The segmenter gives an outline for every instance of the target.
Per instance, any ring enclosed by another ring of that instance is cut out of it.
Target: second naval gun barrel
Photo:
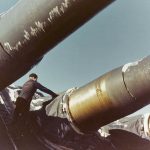
[[[81,132],[85,132],[96,131],[101,127],[116,120],[128,115],[149,104],[150,98],[150,56],[145,57],[145,58],[135,62],[127,64],[123,66],[113,70],[107,73],[95,80],[80,88],[76,90],[70,95],[68,105],[68,111],[69,117],[73,125],[77,131]]]
[[[41,60],[44,54],[50,50],[57,44],[87,21],[97,13],[109,4],[115,0],[31,0],[19,0],[17,4],[6,12],[0,16],[0,77],[0,90],[7,86],[16,80],[30,70],[35,64]]]

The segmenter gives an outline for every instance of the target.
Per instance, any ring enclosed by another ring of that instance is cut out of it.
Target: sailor
[[[29,80],[26,82],[24,84],[22,88],[21,92],[17,98],[15,103],[16,105],[16,107],[14,111],[13,122],[15,122],[19,119],[17,118],[22,118],[26,119],[27,115],[27,113],[28,113],[30,109],[30,105],[32,98],[38,88],[41,91],[51,95],[52,99],[56,98],[58,95],[49,89],[45,87],[38,82],[37,83],[38,76],[34,73],[33,73],[29,75]]]

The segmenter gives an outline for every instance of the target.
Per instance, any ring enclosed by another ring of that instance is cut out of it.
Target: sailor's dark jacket
[[[31,102],[33,96],[37,89],[39,89],[41,91],[51,95],[53,99],[54,98],[58,95],[57,94],[45,87],[38,82],[33,80],[27,80],[29,81],[25,82],[23,86],[20,95],[19,93],[19,97],[20,97],[28,101],[29,102]]]

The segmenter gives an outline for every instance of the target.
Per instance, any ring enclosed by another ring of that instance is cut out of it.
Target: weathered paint
[[[23,75],[33,67],[44,55],[44,54],[50,50],[66,37],[82,25],[97,13],[108,5],[115,0],[112,0],[77,0],[41,0],[43,1],[32,0],[32,4],[29,0],[20,0],[17,4],[5,13],[1,15],[0,28],[0,43],[3,45],[0,48],[0,69],[4,70],[0,74],[0,90],[6,86],[14,81]],[[15,73],[11,76],[12,71]]]

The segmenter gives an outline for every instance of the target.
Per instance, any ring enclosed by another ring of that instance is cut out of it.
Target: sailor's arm
[[[49,89],[45,87],[39,83],[38,84],[38,81],[36,85],[37,89],[41,90],[41,91],[46,93],[52,96],[52,100],[53,99],[59,95]]]

